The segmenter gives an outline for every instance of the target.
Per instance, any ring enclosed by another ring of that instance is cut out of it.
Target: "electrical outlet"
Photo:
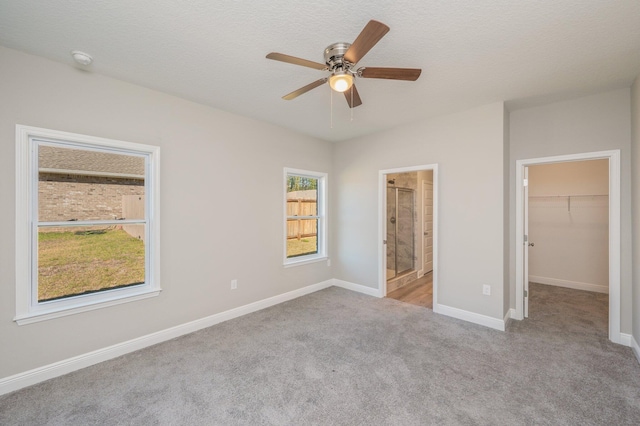
[[[483,295],[487,295],[487,296],[491,295],[491,286],[489,285],[483,285]]]
[[[238,285],[237,279],[233,279],[232,281],[231,279],[231,289],[233,290],[237,289],[237,283]]]

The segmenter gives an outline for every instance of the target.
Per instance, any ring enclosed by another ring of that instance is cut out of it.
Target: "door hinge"
[[[524,237],[524,243],[527,243],[528,241],[528,235],[525,234]]]
[[[528,179],[523,179],[523,186],[526,187],[528,186]]]
[[[526,289],[524,292],[524,296],[525,298],[528,297],[528,292]]]
[[[387,244],[387,240],[383,240],[383,244],[386,245]]]

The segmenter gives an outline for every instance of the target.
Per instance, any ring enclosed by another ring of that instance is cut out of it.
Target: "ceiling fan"
[[[417,80],[421,73],[421,69],[406,68],[361,67],[356,69],[355,66],[369,51],[389,30],[389,26],[374,20],[370,20],[352,44],[341,42],[329,45],[324,51],[325,64],[275,52],[270,53],[265,57],[270,59],[330,72],[330,76],[319,79],[284,96],[284,100],[291,100],[313,89],[322,85],[328,81],[331,88],[335,91],[344,93],[350,108],[358,107],[362,102],[354,83],[354,78],[374,78],[413,81]]]

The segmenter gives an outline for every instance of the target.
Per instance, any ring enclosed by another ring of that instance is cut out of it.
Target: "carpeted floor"
[[[0,425],[112,425],[242,424],[259,425],[403,425],[449,424],[510,425],[531,424],[564,425],[640,425],[640,366],[629,348],[607,341],[607,295],[531,284],[531,317],[523,322],[512,321],[505,333],[435,314],[431,310],[389,299],[379,299],[337,288],[331,288],[0,397]]]

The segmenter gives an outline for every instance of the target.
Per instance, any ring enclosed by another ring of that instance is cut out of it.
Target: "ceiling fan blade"
[[[421,73],[421,69],[405,68],[392,68],[370,67],[365,67],[358,70],[358,76],[364,78],[371,78],[386,79],[401,80],[414,81],[418,79]]]
[[[266,58],[279,61],[293,64],[313,68],[319,70],[323,70],[327,68],[326,64],[323,64],[316,62],[292,56],[275,52],[272,52],[265,56]]]
[[[322,78],[305,86],[290,93],[282,97],[285,100],[291,100],[315,88],[320,86],[328,81],[328,78]]]
[[[354,108],[361,105],[363,103],[362,102],[356,87],[354,83],[350,89],[344,92],[343,92],[348,103],[350,108]]]
[[[370,20],[344,55],[344,59],[353,64],[355,64],[361,60],[366,54],[389,30],[389,26],[374,20]]]

